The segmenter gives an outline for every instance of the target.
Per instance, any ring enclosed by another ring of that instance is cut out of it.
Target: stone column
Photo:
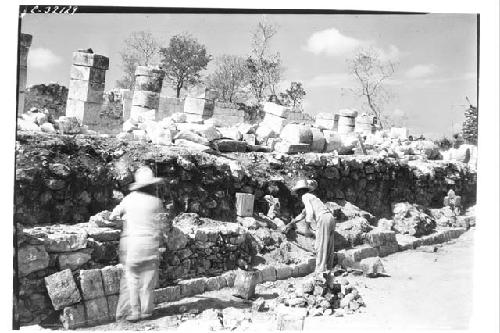
[[[338,125],[338,129],[337,129],[339,134],[345,134],[354,132],[355,126],[355,120],[357,116],[357,111],[348,109],[344,109],[339,111]]]
[[[132,104],[130,112],[130,118],[135,121],[140,122],[144,122],[148,120],[156,121],[158,118],[159,100],[164,76],[164,72],[157,67],[143,66],[137,66],[135,74],[135,78],[134,91],[132,100]]]
[[[19,91],[19,96],[17,114],[18,118],[24,111],[25,95],[25,91],[27,80],[27,60],[29,49],[31,45],[32,41],[32,35],[26,34],[21,34],[20,39],[19,62],[19,79],[18,83]]]
[[[79,51],[73,53],[73,64],[71,68],[69,89],[66,110],[66,116],[72,116],[76,117],[81,125],[96,125],[99,121],[99,117],[102,105],[105,85],[105,73],[109,66],[109,58],[87,51]]]

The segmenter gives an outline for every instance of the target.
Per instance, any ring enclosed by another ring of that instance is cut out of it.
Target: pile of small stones
[[[316,274],[306,280],[296,288],[292,283],[278,298],[278,302],[283,304],[288,307],[301,308],[307,308],[307,312],[308,316],[334,315],[340,316],[344,313],[352,313],[359,310],[361,306],[365,306],[364,302],[357,288],[348,281],[346,277],[338,277],[332,272],[320,274]]]

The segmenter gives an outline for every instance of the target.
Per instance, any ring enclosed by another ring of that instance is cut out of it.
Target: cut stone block
[[[84,264],[88,262],[91,258],[91,254],[92,250],[88,251],[90,249],[85,249],[75,252],[62,253],[57,256],[58,261],[59,269],[64,269],[68,268],[72,270],[75,270]]]
[[[191,114],[195,114],[210,117],[213,115],[213,111],[214,107],[213,102],[210,102],[202,98],[198,98],[186,97],[185,101],[184,102],[184,113]]]
[[[73,52],[73,64],[83,66],[93,67],[106,70],[109,69],[109,58],[101,55],[91,53],[77,52]]]
[[[109,311],[107,302],[106,297],[100,297],[98,298],[84,301],[88,325],[95,325],[104,323],[109,321],[110,319],[109,315]]]
[[[378,257],[378,251],[377,249],[367,245],[366,245],[345,251],[339,251],[339,253],[343,253],[345,257],[342,263],[343,266],[355,268],[361,260],[366,258],[373,257]]]
[[[384,257],[391,254],[395,253],[399,251],[399,247],[398,243],[393,243],[386,245],[382,245],[378,247],[378,252],[380,257]]]
[[[263,111],[267,113],[265,114],[270,114],[274,115],[278,117],[287,118],[289,113],[290,113],[290,109],[284,106],[280,105],[270,102],[265,102],[263,107]]]
[[[236,278],[234,283],[234,287],[237,295],[245,299],[250,299],[254,297],[255,293],[255,289],[258,279],[259,271],[250,271],[238,270],[236,274]]]
[[[24,276],[36,271],[44,269],[48,267],[49,263],[49,256],[45,249],[44,245],[27,245],[19,248],[18,253],[18,272],[19,276]]]
[[[55,273],[45,278],[45,282],[48,294],[56,311],[63,308],[77,303],[81,301],[81,297],[71,272],[69,269],[65,269],[65,270]]]
[[[217,277],[208,277],[206,281],[206,291],[210,291],[219,290],[222,288],[220,283],[220,279]]]
[[[98,298],[102,298],[104,295],[103,282],[102,277],[101,270],[97,269],[90,270],[80,270],[80,285],[82,293],[83,300],[90,300]]]
[[[347,127],[345,126],[351,127],[355,127],[355,118],[353,117],[339,116],[338,121],[338,127]]]
[[[95,125],[99,123],[100,119],[100,115],[102,104],[100,103],[88,102],[76,99],[71,99],[71,98],[67,100],[66,111],[66,116],[75,117],[80,125],[87,124]]]
[[[107,296],[117,294],[120,292],[120,283],[123,273],[123,269],[121,265],[114,266],[107,266],[101,269],[102,278],[104,293]]]
[[[283,265],[280,265],[276,266],[276,277],[278,280],[282,280],[290,278],[292,275],[292,269],[290,266],[281,264]]]
[[[135,79],[134,86],[134,90],[137,91],[148,91],[156,93],[160,93],[162,88],[162,80],[157,77],[153,76],[136,76]]]
[[[220,152],[246,152],[247,144],[248,146],[247,142],[243,141],[239,141],[228,139],[222,139],[214,141],[215,145]]]
[[[112,228],[104,227],[88,227],[87,229],[88,237],[92,238],[96,241],[101,241],[105,242],[110,241],[115,241],[120,240],[121,230]]]
[[[210,117],[209,115],[205,115],[193,114],[185,113],[186,116],[185,117],[187,123],[199,124],[203,124],[205,120],[210,119]]]
[[[61,132],[65,134],[79,134],[81,131],[81,126],[78,119],[74,116],[60,116],[58,120],[56,120],[56,125],[57,123],[59,132]]]
[[[310,128],[313,135],[313,139],[310,148],[312,152],[316,152],[320,153],[324,151],[326,143],[326,140],[321,130],[317,129],[319,128]]]
[[[407,139],[409,135],[409,131],[408,128],[404,127],[398,128],[400,127],[391,127],[390,133],[390,137],[393,138]]]
[[[206,278],[194,278],[196,279],[184,280],[179,282],[180,290],[182,298],[183,297],[190,297],[196,295],[201,294],[205,291],[206,285]]]
[[[173,302],[179,300],[181,297],[181,286],[177,285],[178,286],[173,286],[157,289],[154,292],[155,305],[156,304],[158,304],[166,302]]]
[[[26,87],[27,79],[27,69],[25,68],[20,68],[19,71],[19,82],[18,80],[19,91],[20,91],[24,92]]]
[[[98,103],[102,103],[105,85],[104,83],[98,83],[89,81],[79,80],[70,79],[68,95],[68,99],[74,99],[82,101]]]
[[[140,91],[136,90],[133,95],[132,104],[134,106],[138,106],[145,107],[151,109],[158,109],[159,104],[159,100],[160,94],[155,92],[147,91]]]
[[[298,272],[297,271],[298,276],[304,276],[309,274],[310,272],[311,274],[310,266],[308,262],[304,262],[297,264],[297,268]]]
[[[373,247],[383,246],[384,245],[397,244],[396,235],[397,234],[393,231],[383,230],[379,230],[375,229],[365,234],[363,237],[366,243]]]
[[[105,78],[106,70],[93,67],[72,65],[70,73],[70,77],[71,79],[88,81],[98,83],[105,83]]]
[[[254,200],[255,199],[254,195],[247,193],[237,193],[235,194],[236,198],[236,212],[237,216],[245,217],[248,216],[253,216],[253,212]]]
[[[119,295],[110,295],[105,297],[108,305],[108,310],[109,318],[112,320],[114,320],[116,316],[116,312],[117,306],[119,299]]]
[[[337,114],[329,113],[320,113],[316,115],[315,126],[320,129],[336,131],[338,127],[338,116]]]
[[[77,250],[86,248],[87,244],[87,233],[82,230],[73,230],[71,231],[63,231],[47,234],[47,238],[44,239],[46,248],[48,252],[69,252]]]
[[[72,306],[64,308],[60,316],[60,320],[62,324],[65,329],[73,329],[82,327],[86,326],[85,309],[84,304],[79,304]]]
[[[266,126],[275,132],[279,134],[284,127],[284,126],[290,122],[288,119],[277,116],[272,114],[266,113],[263,120],[262,119],[262,124]]]
[[[155,121],[157,117],[157,109],[151,109],[139,106],[132,105],[130,111],[130,118],[134,121],[140,122],[140,123],[148,121]]]
[[[257,266],[256,268],[261,272],[262,276],[262,280],[263,282],[270,281],[276,281],[277,277],[276,269],[272,266],[268,265],[264,266]]]
[[[293,154],[294,153],[303,153],[310,152],[311,149],[309,144],[292,144],[285,141],[280,141],[282,142],[279,142],[275,145],[274,150],[281,153]]]
[[[384,274],[386,273],[382,262],[379,257],[369,257],[371,258],[367,258],[360,261],[360,266],[363,271],[364,274],[368,276],[376,276],[380,274]]]
[[[353,126],[341,126],[339,125],[337,130],[339,134],[344,134],[353,133],[355,129],[355,127]]]

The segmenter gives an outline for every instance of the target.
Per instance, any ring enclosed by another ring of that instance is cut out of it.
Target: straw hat
[[[318,188],[318,184],[316,180],[307,180],[307,182],[309,185],[311,191],[313,191],[317,189]]]
[[[311,185],[307,180],[299,180],[292,189],[291,191],[294,193],[298,190],[301,189],[307,189],[310,191],[312,190]]]
[[[158,177],[154,177],[153,171],[148,167],[144,166],[145,167],[141,167],[134,173],[135,182],[130,185],[129,189],[132,191],[136,190],[143,187],[154,184],[157,184],[163,181],[163,179]]]

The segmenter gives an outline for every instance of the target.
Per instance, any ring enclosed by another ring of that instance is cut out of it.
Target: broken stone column
[[[157,67],[145,66],[137,66],[135,74],[135,80],[134,91],[132,99],[132,104],[130,112],[130,118],[138,122],[144,122],[148,120],[156,121],[158,117],[159,101],[163,78],[164,78],[164,72]]]
[[[375,132],[375,117],[366,114],[362,114],[362,115],[356,117],[355,120],[355,131],[359,133],[366,134],[370,134]]]
[[[24,111],[25,93],[27,79],[27,60],[29,49],[31,45],[32,41],[32,35],[26,34],[21,34],[20,39],[19,62],[19,79],[18,83],[19,91],[19,96],[17,114],[18,118]]]
[[[209,89],[205,87],[194,87],[189,90],[188,95],[184,101],[184,106],[183,110],[186,115],[186,121],[192,123],[203,123],[203,121],[209,119],[213,116],[214,112],[214,104],[217,97],[217,92],[213,90]]]
[[[339,111],[338,126],[338,133],[340,134],[344,134],[354,132],[355,126],[355,120],[357,115],[357,111],[352,110],[348,109],[344,109]]]
[[[73,53],[73,66],[71,67],[68,97],[66,108],[66,116],[71,116],[76,117],[81,125],[93,125],[98,124],[100,112],[102,107],[105,84],[105,72],[109,67],[109,58],[93,53],[91,49],[83,51],[83,49]]]

